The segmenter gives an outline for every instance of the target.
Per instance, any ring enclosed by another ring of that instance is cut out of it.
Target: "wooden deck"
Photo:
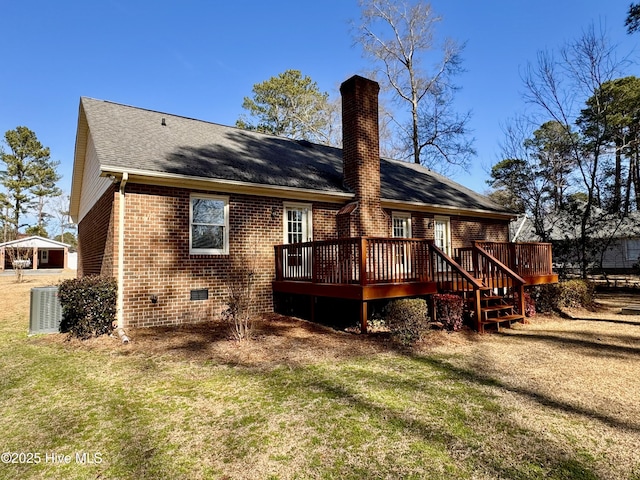
[[[366,332],[367,301],[380,299],[422,296],[440,292],[459,293],[469,300],[471,316],[475,319],[477,329],[482,331],[481,318],[491,323],[483,309],[482,294],[489,292],[499,292],[518,304],[513,307],[524,312],[524,286],[558,282],[551,268],[551,245],[534,243],[518,244],[487,242],[475,242],[472,247],[456,249],[453,259],[436,247],[431,240],[418,239],[358,237],[275,246],[276,277],[273,283],[273,291],[279,293],[348,299],[360,301],[361,329]]]

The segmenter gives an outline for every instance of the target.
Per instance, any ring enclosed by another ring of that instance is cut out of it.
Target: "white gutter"
[[[197,177],[187,175],[127,168],[126,171],[129,175],[129,180],[135,183],[140,184],[168,186],[208,190],[215,190],[220,192],[259,195],[305,201],[310,200],[324,201],[334,203],[342,203],[355,197],[353,193],[330,191],[326,191],[297,187],[259,184],[239,181]],[[104,177],[114,176],[118,177],[124,172],[123,168],[109,165],[100,165],[100,175]]]
[[[117,283],[117,307],[116,316],[118,329],[123,329],[124,295],[124,236],[125,214],[125,187],[129,177],[127,172],[123,172],[120,183],[119,194],[119,217],[118,240]]]

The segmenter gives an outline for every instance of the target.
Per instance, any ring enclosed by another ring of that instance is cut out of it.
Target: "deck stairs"
[[[481,292],[480,300],[481,304],[480,311],[480,318],[478,323],[479,333],[484,333],[484,329],[486,325],[495,325],[499,332],[501,325],[511,326],[512,322],[525,322],[525,317],[517,312],[511,297],[495,294],[488,289]]]
[[[506,327],[510,328],[513,322],[521,322],[526,323],[525,315],[519,313],[515,301],[513,289],[506,286],[499,288],[492,288],[488,285],[495,284],[495,281],[484,276],[480,275],[474,275],[475,280],[482,285],[479,292],[480,307],[479,312],[479,318],[475,319],[476,314],[474,310],[474,304],[475,300],[471,291],[467,290],[461,290],[457,292],[465,299],[465,309],[468,315],[475,324],[479,333],[484,333],[486,325],[495,328],[499,332],[501,327]],[[468,271],[469,275],[473,275],[474,271]]]

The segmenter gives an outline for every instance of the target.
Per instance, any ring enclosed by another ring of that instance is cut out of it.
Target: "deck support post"
[[[476,331],[483,333],[483,329],[482,318],[481,319],[482,314],[481,301],[481,292],[479,288],[475,288],[473,292],[474,297],[473,300],[475,321],[476,323]]]
[[[528,323],[526,319],[526,306],[525,295],[524,284],[520,284],[518,290],[518,295],[519,311],[523,318],[523,323]]]
[[[362,299],[360,306],[360,317],[361,333],[366,334],[368,325],[367,324],[367,301],[363,300]]]

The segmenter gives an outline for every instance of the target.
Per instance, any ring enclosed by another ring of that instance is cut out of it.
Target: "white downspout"
[[[513,243],[515,243],[525,224],[528,218],[526,214],[525,214],[519,227],[514,235],[513,239],[510,241]]]
[[[123,172],[119,190],[119,217],[118,240],[117,281],[117,307],[116,316],[118,329],[123,329],[124,298],[124,237],[125,215],[125,187],[128,180],[128,172]]]

